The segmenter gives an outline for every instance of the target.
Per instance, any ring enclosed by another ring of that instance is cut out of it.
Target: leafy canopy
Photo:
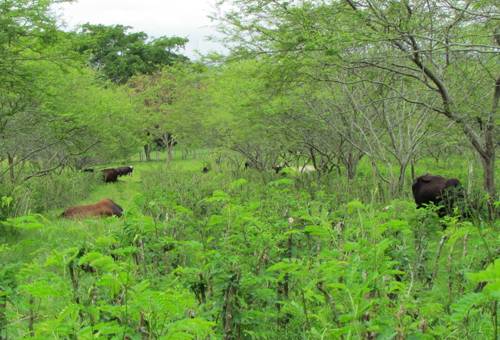
[[[188,58],[176,52],[183,47],[189,41],[185,38],[175,36],[171,37],[164,36],[151,40],[145,32],[129,32],[130,27],[121,25],[116,25],[112,26],[84,24],[79,34],[84,38],[79,48],[80,53],[90,53],[90,65],[102,72],[104,77],[116,83],[124,84],[134,75],[141,74],[150,74],[164,66],[171,65],[177,61],[186,61]]]

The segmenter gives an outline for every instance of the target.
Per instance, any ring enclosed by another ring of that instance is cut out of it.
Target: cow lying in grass
[[[77,206],[68,208],[62,213],[61,217],[66,218],[76,218],[99,217],[116,216],[120,217],[123,213],[123,209],[118,205],[110,199],[104,199],[95,204]]]

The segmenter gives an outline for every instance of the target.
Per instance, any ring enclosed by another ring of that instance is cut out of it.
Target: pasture
[[[466,337],[472,333],[487,338],[494,337],[496,325],[498,272],[498,220],[492,224],[481,218],[464,220],[455,215],[439,219],[432,209],[417,210],[411,198],[382,201],[364,187],[369,179],[369,169],[358,170],[367,175],[349,189],[342,178],[318,181],[314,174],[277,174],[215,164],[213,155],[207,152],[187,158],[178,153],[167,167],[163,160],[148,162],[132,161],[134,172],[115,183],[99,183],[91,194],[80,199],[78,204],[94,203],[103,198],[111,198],[125,209],[124,218],[68,220],[58,218],[61,208],[46,213],[10,219],[2,226],[1,279],[8,300],[1,304],[0,323],[3,336],[10,339],[31,336],[38,338],[138,338],[199,339],[224,337],[284,339],[305,338],[417,338]],[[203,174],[201,170],[206,163],[213,165],[210,172]]]
[[[62,22],[68,7],[86,5],[86,1],[50,0],[0,1],[0,339],[227,339],[346,339],[499,339],[500,259],[500,167],[497,160],[500,143],[500,9],[494,0],[471,1],[199,0],[214,5],[178,11],[187,1],[132,1],[100,1],[90,11],[76,10],[85,24],[73,26]],[[202,33],[176,33],[168,15],[200,29],[199,11],[209,11],[215,49],[192,53]],[[140,31],[140,22],[145,22],[156,31]],[[105,13],[113,18],[106,25],[100,21]]]

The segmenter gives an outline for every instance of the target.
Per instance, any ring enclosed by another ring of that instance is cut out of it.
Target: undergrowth
[[[140,192],[133,197],[123,219],[72,221],[49,220],[39,214],[11,219],[0,226],[3,235],[0,250],[0,335],[5,338],[81,338],[248,339],[375,339],[496,338],[498,325],[497,321],[500,275],[498,225],[461,219],[455,216],[439,219],[432,209],[416,210],[413,202],[398,199],[382,206],[369,199],[339,200],[340,194],[327,186],[291,176],[258,175],[252,172],[234,177],[214,171],[207,174],[173,168],[167,170],[143,171]]]

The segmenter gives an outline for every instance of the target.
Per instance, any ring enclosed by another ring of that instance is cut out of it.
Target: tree
[[[167,37],[163,36],[155,39],[149,39],[147,34],[143,32],[137,32],[133,33],[129,32],[131,27],[119,25],[112,26],[84,24],[79,33],[82,42],[79,47],[80,52],[89,54],[90,62],[91,66],[100,71],[108,79],[115,83],[122,84],[126,83],[132,76],[139,74],[151,74],[165,66],[171,65],[178,61],[188,61],[186,57],[176,52],[184,46],[188,40],[180,37]]]
[[[318,67],[326,69],[363,70],[375,69],[380,73],[388,73],[412,83],[416,91],[398,96],[400,100],[418,105],[439,115],[459,126],[481,160],[484,171],[484,186],[491,198],[495,197],[494,171],[495,167],[495,134],[498,123],[498,103],[500,99],[500,65],[498,61],[498,24],[495,20],[499,13],[498,3],[491,1],[474,2],[466,1],[394,1],[305,1],[298,3],[279,1],[250,1],[234,0],[232,9],[220,18],[221,28],[237,56],[269,55],[284,69],[294,69],[303,80],[310,73],[304,66],[316,59]],[[375,83],[396,91],[391,80],[383,83],[358,71],[357,84]],[[313,80],[342,83],[342,79],[332,76]]]
[[[64,59],[61,54],[66,50],[59,44],[63,34],[57,31],[55,20],[48,12],[53,1],[7,1],[0,3],[0,20],[2,28],[2,34],[0,34],[0,139],[2,146],[0,162],[7,159],[10,176],[14,181],[14,166],[15,158],[11,151],[7,151],[9,127],[12,124],[19,126],[19,122],[24,118],[30,118],[33,109],[38,103],[38,96],[44,87],[38,87],[36,82],[41,70],[36,64],[41,63],[62,64]]]
[[[19,183],[34,177],[43,176],[54,170],[70,166],[77,166],[82,158],[104,161],[128,156],[137,144],[137,122],[139,118],[135,114],[133,107],[126,92],[110,83],[105,87],[95,82],[95,73],[89,69],[75,67],[62,70],[56,65],[46,62],[36,62],[37,79],[33,81],[33,102],[6,122],[2,136],[3,142],[0,157],[8,159],[8,169],[0,171],[0,176],[8,171],[12,183]]]
[[[3,132],[8,121],[31,104],[34,90],[32,83],[36,76],[33,69],[33,61],[48,60],[55,62],[61,61],[60,50],[55,51],[51,48],[56,44],[60,36],[57,31],[54,19],[48,13],[52,1],[14,1],[4,0],[0,5],[0,23],[2,30],[0,36],[0,137]]]
[[[498,28],[494,18],[500,14],[500,9],[497,3],[487,1],[475,4],[471,2],[455,1],[444,3],[436,1],[430,2],[402,2],[386,6],[383,1],[371,2],[355,2],[347,0],[348,6],[358,14],[358,33],[365,35],[359,28],[366,31],[372,31],[381,41],[374,47],[384,47],[391,53],[385,61],[372,55],[356,60],[355,63],[369,65],[383,71],[399,75],[418,83],[423,91],[429,92],[439,97],[440,101],[423,102],[415,97],[402,96],[403,100],[418,104],[444,116],[459,126],[481,159],[484,173],[484,186],[491,198],[495,199],[495,132],[498,120],[498,105],[500,98],[500,68],[497,55],[500,43],[493,39],[495,32]],[[488,90],[488,83],[491,90],[491,105],[485,105],[484,99]],[[407,62],[398,63],[404,57]]]
[[[74,36],[58,30],[54,19],[49,13],[53,1],[3,1],[0,5],[0,18],[3,30],[0,36],[0,139],[0,182],[8,175],[14,185],[32,178],[42,176],[61,168],[74,165],[83,156],[98,155],[102,158],[128,154],[135,143],[134,130],[136,125],[128,95],[116,86],[95,80],[95,73],[82,63],[82,58],[71,49],[75,41]],[[115,124],[122,119],[120,125]]]
[[[203,81],[206,69],[202,64],[180,62],[174,65],[166,67],[150,75],[138,75],[132,78],[128,84],[137,107],[142,113],[144,124],[143,123],[146,159],[149,160],[149,154],[154,145],[167,149],[167,162],[171,161],[173,156],[173,147],[178,143],[184,147],[191,147],[203,145],[204,132],[202,133],[203,125],[200,120],[203,112],[207,111],[209,106],[205,101]]]

